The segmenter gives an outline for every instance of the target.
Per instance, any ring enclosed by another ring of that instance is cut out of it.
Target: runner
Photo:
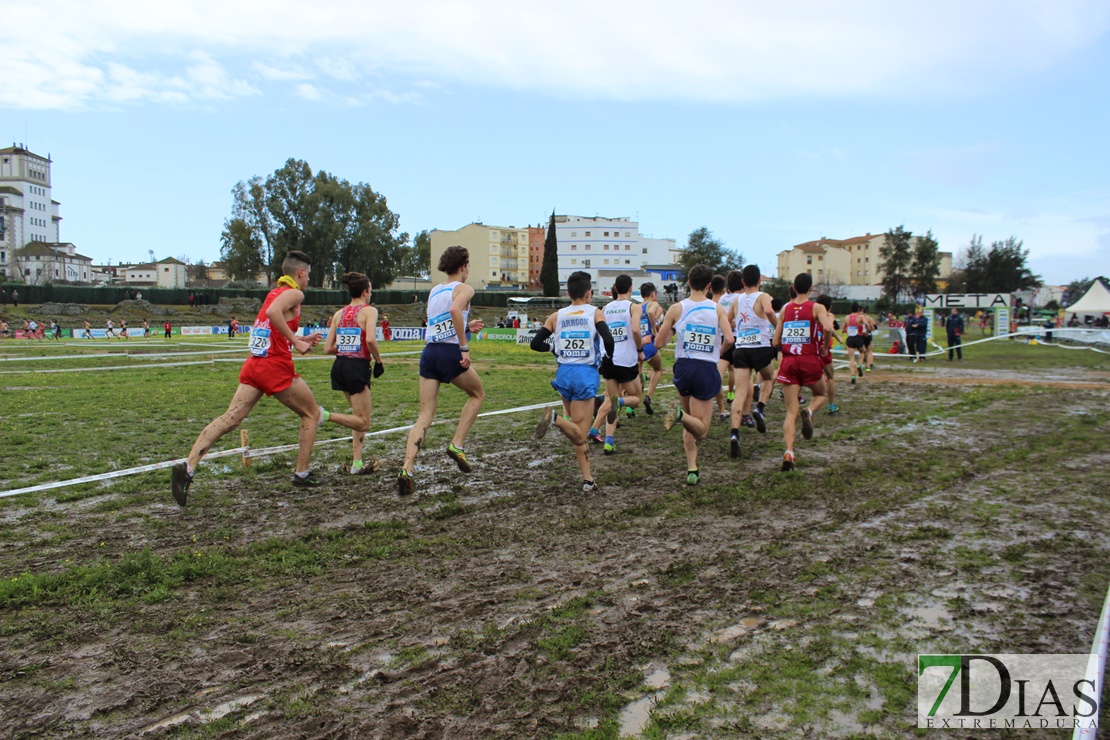
[[[872,346],[873,335],[877,328],[877,324],[866,312],[862,312],[862,318],[865,324],[864,341],[864,345],[866,365],[866,372],[871,372],[874,361],[874,356]]]
[[[462,448],[484,400],[484,390],[477,372],[472,368],[468,343],[470,333],[480,331],[483,327],[481,320],[466,321],[475,289],[465,284],[470,271],[468,250],[461,246],[449,246],[441,256],[437,268],[449,277],[430,292],[427,303],[426,345],[420,358],[419,383],[420,411],[408,438],[403,466],[397,478],[399,495],[410,495],[414,489],[413,472],[417,456],[424,442],[425,434],[433,419],[440,385],[449,382],[467,393],[468,399],[464,406],[453,438],[446,451],[464,474],[472,471]],[[387,336],[383,319],[383,335]],[[465,335],[466,343],[459,341]]]
[[[229,340],[233,340],[239,328],[238,323],[235,317],[231,316],[228,322],[228,332]],[[348,273],[351,274],[358,274],[356,273]]]
[[[352,463],[348,471],[355,475],[376,471],[381,466],[377,458],[364,465],[362,455],[365,432],[369,430],[371,414],[371,384],[370,357],[374,359],[373,377],[378,378],[385,372],[375,335],[378,310],[368,305],[371,293],[370,282],[367,276],[360,273],[345,273],[340,280],[346,286],[351,296],[350,305],[336,312],[329,324],[324,353],[336,355],[331,372],[332,390],[342,391],[354,414],[332,414],[324,410],[322,422],[332,421],[353,430],[352,439]]]
[[[731,363],[737,378],[737,388],[741,391],[732,402],[730,444],[730,457],[740,458],[739,430],[741,426],[754,426],[760,434],[766,432],[764,410],[772,394],[774,372],[773,365],[777,352],[771,343],[777,318],[771,297],[760,290],[761,272],[757,265],[747,265],[741,273],[742,291],[730,308],[729,321],[734,326],[735,346]],[[755,388],[759,388],[761,394],[753,411],[752,407]],[[758,374],[763,383],[753,386],[754,374]]]
[[[614,298],[604,309],[603,314],[613,340],[613,349],[606,352],[601,361],[600,374],[606,381],[605,399],[599,408],[594,423],[595,427],[600,426],[602,416],[606,423],[603,447],[603,454],[609,455],[615,452],[615,430],[620,408],[636,409],[640,404],[643,391],[638,364],[643,358],[641,329],[642,307],[631,301],[632,279],[626,275],[618,275],[611,290]]]
[[[142,321],[143,333],[143,338],[148,338],[150,334],[150,326],[148,320],[144,318]]]
[[[721,293],[717,303],[724,309],[727,316],[743,289],[741,271],[732,270],[724,278],[721,285]],[[723,380],[727,378],[727,392],[723,398],[731,408],[735,398],[736,389],[734,375],[732,371],[732,358],[734,347],[730,346],[723,346],[718,368]],[[729,419],[729,414],[722,413],[719,419],[724,420]],[[717,285],[717,277],[715,275],[713,285]],[[714,286],[714,295],[717,296],[717,290]]]
[[[62,331],[59,323],[54,319],[52,319],[50,325],[50,336],[52,340],[60,340],[62,336]]]
[[[689,298],[671,306],[654,341],[658,349],[665,347],[673,332],[676,336],[674,384],[680,395],[680,404],[664,417],[663,426],[667,432],[678,422],[683,426],[683,443],[687,460],[686,485],[697,485],[700,475],[697,460],[697,443],[708,435],[713,413],[713,401],[721,389],[721,380],[717,365],[722,345],[732,345],[734,340],[725,311],[705,295],[713,274],[706,265],[695,265],[688,273]]]
[[[852,384],[856,384],[857,376],[862,379],[867,352],[865,337],[868,333],[866,319],[862,308],[859,303],[852,303],[851,312],[846,320],[846,347],[849,360],[849,368]],[[859,352],[859,360],[857,365],[856,353]]]
[[[239,375],[239,384],[226,412],[209,424],[198,437],[185,461],[174,466],[172,472],[172,490],[174,498],[180,506],[185,506],[196,466],[216,441],[239,426],[263,395],[271,395],[300,416],[298,457],[292,482],[294,486],[317,487],[321,482],[309,468],[309,464],[318,426],[324,409],[317,405],[311,389],[295,371],[292,359],[293,348],[302,355],[307,354],[320,339],[317,333],[304,338],[296,336],[304,294],[312,261],[304,252],[290,251],[282,263],[283,275],[262,304],[251,332],[250,345],[251,356],[244,362]]]
[[[115,330],[114,324],[110,319],[106,319],[106,332],[107,338],[114,338],[117,336]]]
[[[727,282],[724,276],[716,274],[712,278],[707,296],[724,309],[727,317],[727,305],[730,300],[727,296]],[[726,392],[720,389],[715,398],[719,420],[724,421],[728,419],[729,415],[725,410]],[[720,346],[721,356],[718,361],[718,374],[724,379],[721,366],[726,354],[731,353],[732,346]],[[729,389],[732,392],[731,373],[728,373],[730,378]]]
[[[87,319],[83,319],[84,329],[83,328],[82,338],[91,339],[93,338],[93,336],[90,323]]]
[[[819,356],[819,328],[828,335],[832,330],[832,324],[824,307],[809,300],[808,294],[812,286],[812,276],[806,272],[796,275],[793,285],[797,295],[782,308],[772,343],[783,348],[783,358],[776,381],[783,385],[786,408],[783,426],[786,451],[783,458],[782,471],[793,471],[796,465],[795,455],[793,451],[796,419],[799,414],[799,395],[803,385],[809,387],[814,395],[808,407],[801,412],[803,438],[810,439],[813,434],[813,414],[824,402],[826,389],[822,362]]]
[[[835,391],[836,383],[831,350],[833,340],[839,342],[840,338],[836,333],[839,329],[839,324],[831,310],[832,298],[827,295],[820,295],[815,302],[824,307],[830,319],[833,329],[826,333],[818,326],[818,334],[819,338],[818,347],[828,388],[827,396],[828,400],[828,411],[830,415],[837,413],[841,409],[835,403]]]
[[[127,325],[127,321],[125,319],[120,321],[120,335],[125,339],[129,341],[130,337],[129,330]]]
[[[589,493],[599,490],[590,470],[587,433],[593,411],[593,404],[599,380],[598,367],[600,363],[602,345],[607,355],[613,355],[615,343],[601,311],[592,305],[592,279],[588,273],[580,271],[570,274],[567,282],[567,291],[572,304],[549,315],[529,346],[534,350],[541,352],[554,351],[557,363],[557,373],[551,384],[562,398],[562,416],[556,408],[545,409],[535,431],[536,438],[542,438],[553,425],[568,438],[573,446],[583,479],[582,492]],[[546,341],[552,337],[552,348]]]
[[[657,290],[653,283],[647,282],[640,285],[641,295],[644,301],[641,312],[641,323],[640,327],[642,342],[642,351],[644,355],[644,362],[648,363],[651,370],[647,392],[644,396],[643,404],[647,414],[651,416],[654,412],[652,397],[662,376],[662,359],[655,346],[653,340],[655,332],[662,321],[663,312],[662,308],[656,299]]]

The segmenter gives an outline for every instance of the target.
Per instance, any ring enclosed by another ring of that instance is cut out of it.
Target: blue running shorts
[[[558,365],[556,376],[551,385],[565,400],[574,401],[593,399],[597,394],[599,383],[599,373],[597,368],[589,365],[564,365]]]

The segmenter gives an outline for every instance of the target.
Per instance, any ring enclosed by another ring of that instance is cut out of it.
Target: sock
[[[588,436],[592,438],[596,436],[600,433],[598,429],[593,427],[589,428]]]
[[[613,445],[614,443],[614,437],[610,435],[606,435],[605,438],[605,444],[609,445]]]
[[[296,476],[302,479],[306,479],[309,475],[311,471],[305,471],[303,472],[295,472]]]
[[[734,437],[738,437],[739,435],[739,428],[732,428],[731,431],[731,436]]]
[[[760,401],[758,402],[757,403],[757,407],[758,411],[762,414],[764,410],[765,405],[764,402]]]
[[[363,460],[356,460],[352,462],[351,469],[356,471],[361,469],[363,466]]]
[[[194,472],[195,469],[186,462],[187,474],[191,477],[193,476]]]

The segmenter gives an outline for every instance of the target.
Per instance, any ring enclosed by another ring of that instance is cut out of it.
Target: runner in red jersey
[[[282,262],[283,276],[278,281],[278,287],[271,291],[259,312],[250,336],[250,355],[240,371],[238,388],[226,412],[206,426],[194,444],[186,460],[174,466],[172,472],[172,492],[178,504],[184,507],[196,466],[214,443],[240,425],[263,395],[272,395],[300,416],[299,450],[293,483],[298,486],[315,486],[321,483],[309,469],[310,458],[323,409],[317,405],[311,390],[294,370],[291,349],[305,355],[321,339],[318,333],[303,338],[296,336],[302,304],[312,261],[304,252],[290,251]]]
[[[786,411],[783,427],[786,452],[783,459],[782,471],[795,470],[795,458],[793,447],[801,386],[810,387],[814,398],[807,408],[801,412],[803,438],[810,439],[813,433],[813,414],[824,403],[826,390],[823,363],[819,355],[820,332],[829,337],[833,330],[831,318],[824,307],[809,300],[808,294],[812,286],[812,275],[801,272],[794,280],[795,297],[783,307],[772,343],[782,347],[783,357],[776,380],[783,386]]]
[[[819,329],[818,334],[820,338],[819,347],[819,355],[822,359],[824,375],[827,382],[828,414],[835,414],[840,410],[835,401],[836,383],[831,350],[833,341],[842,341],[837,333],[839,326],[835,315],[831,309],[832,300],[830,295],[821,295],[815,302],[825,308],[833,327],[832,331],[827,333]]]
[[[375,335],[378,311],[369,304],[371,292],[370,281],[366,275],[354,272],[343,274],[341,281],[348,289],[351,296],[350,304],[336,312],[330,321],[324,352],[336,356],[331,372],[331,389],[343,392],[354,414],[323,414],[323,421],[332,421],[353,430],[352,447],[353,461],[348,471],[355,475],[376,471],[380,465],[380,460],[372,459],[367,464],[363,464],[362,455],[365,432],[369,429],[371,413],[371,382],[370,357],[375,361],[373,377],[380,377],[384,370]]]

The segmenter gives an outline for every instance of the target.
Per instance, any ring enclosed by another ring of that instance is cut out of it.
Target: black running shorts
[[[863,335],[847,336],[846,345],[849,349],[857,350],[861,350],[866,346]]]
[[[771,364],[777,356],[777,350],[773,347],[736,348],[731,358],[734,369],[750,369],[757,372]]]
[[[351,394],[358,394],[371,385],[370,364],[368,360],[355,358],[337,357],[334,362],[331,371],[331,385],[333,390],[345,392]]]
[[[635,380],[639,377],[639,370],[638,366],[627,367],[614,365],[609,357],[604,357],[599,369],[601,377],[607,380],[614,380],[620,383],[629,383]]]

